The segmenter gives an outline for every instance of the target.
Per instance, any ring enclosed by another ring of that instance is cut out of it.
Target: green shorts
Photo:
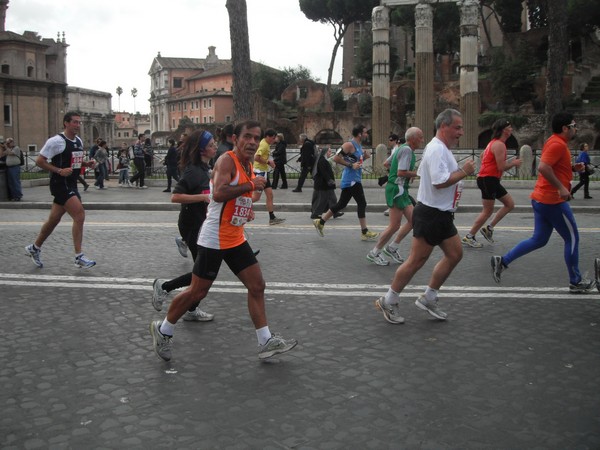
[[[386,203],[388,207],[395,207],[401,209],[403,209],[412,204],[411,200],[409,196],[408,189],[404,189],[404,187],[399,186],[393,183],[387,183],[385,189]],[[399,195],[400,189],[401,188],[403,189],[403,193]]]

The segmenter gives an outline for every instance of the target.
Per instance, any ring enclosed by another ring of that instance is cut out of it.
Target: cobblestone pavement
[[[389,325],[374,307],[374,300],[386,291],[396,266],[378,267],[364,258],[372,243],[360,242],[357,218],[352,212],[327,224],[324,239],[318,236],[305,213],[286,212],[286,224],[269,228],[264,211],[248,229],[250,244],[260,250],[259,259],[267,281],[267,310],[271,330],[299,340],[298,348],[264,363],[257,359],[255,334],[247,313],[244,290],[225,265],[202,308],[217,315],[213,323],[178,323],[170,363],[158,359],[153,352],[147,324],[165,316],[150,305],[152,279],[172,277],[191,270],[191,261],[180,257],[174,244],[176,211],[87,211],[83,250],[99,264],[86,272],[73,267],[69,219],[59,226],[43,248],[44,269],[38,269],[24,256],[23,247],[33,240],[48,212],[43,210],[3,209],[0,223],[2,344],[0,443],[2,449],[162,448],[193,449],[383,449],[387,448],[458,449],[591,449],[600,447],[600,294],[569,295],[560,239],[554,234],[547,246],[512,264],[499,287],[490,279],[489,255],[501,253],[531,234],[532,218],[528,212],[513,212],[496,228],[496,244],[465,250],[465,257],[440,293],[440,303],[449,315],[448,322],[438,322],[413,306],[439,256],[437,249],[403,294],[405,325]],[[600,230],[596,213],[577,213],[581,238],[580,258],[582,270],[589,270],[600,249]],[[455,218],[461,234],[465,233],[476,214],[463,212]],[[368,214],[369,227],[381,232],[387,220],[381,213]],[[406,256],[409,246],[405,242],[401,249]]]

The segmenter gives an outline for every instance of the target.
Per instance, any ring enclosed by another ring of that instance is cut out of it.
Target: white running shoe
[[[387,266],[389,265],[389,261],[388,261],[383,257],[381,253],[375,254],[374,254],[372,250],[366,255],[367,259],[377,265],[382,266]]]
[[[27,255],[30,256],[34,264],[39,268],[43,268],[43,263],[40,258],[41,254],[41,248],[39,249],[35,249],[33,244],[31,244],[27,246],[26,245],[25,250]]]
[[[183,316],[183,321],[193,321],[206,322],[214,320],[214,314],[208,313],[204,311],[197,307],[194,311],[187,311]]]
[[[96,265],[96,261],[91,260],[84,255],[82,253],[80,256],[76,257],[74,263],[75,267],[87,269],[92,267]]]
[[[178,250],[181,256],[187,258],[188,256],[188,250],[186,242],[180,237],[176,237],[175,240]]]

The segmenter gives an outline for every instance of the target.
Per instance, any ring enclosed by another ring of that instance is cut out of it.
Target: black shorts
[[[271,181],[270,182],[269,172],[256,172],[256,171],[254,172],[256,176],[261,176],[265,178],[266,179],[266,183],[264,189],[268,188],[272,188]]]
[[[193,274],[201,278],[214,281],[218,274],[222,261],[225,261],[232,272],[236,275],[248,267],[252,266],[258,262],[248,242],[247,241],[239,246],[223,250],[207,248],[199,245],[197,247],[197,257],[193,269]]]
[[[413,229],[413,236],[419,238],[424,238],[427,243],[432,246],[437,246],[445,240],[458,234],[457,230],[454,224],[454,216],[452,212],[439,210],[439,209],[430,207],[418,202],[413,211],[412,219]]]
[[[477,184],[481,192],[482,199],[489,200],[495,200],[504,197],[507,193],[506,189],[501,185],[499,178],[491,176],[487,177],[477,177]]]
[[[75,179],[75,183],[62,183],[50,184],[50,190],[51,194],[54,198],[53,202],[59,205],[64,206],[71,197],[77,196],[81,202],[81,197],[77,188],[77,179]]]

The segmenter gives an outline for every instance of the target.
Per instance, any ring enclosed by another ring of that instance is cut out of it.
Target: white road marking
[[[0,285],[30,287],[129,290],[151,291],[153,279],[147,278],[106,277],[23,274],[0,273]],[[596,300],[600,299],[600,295],[596,293],[584,295],[578,295],[570,294],[565,286],[555,287],[467,286],[444,286],[440,295],[444,298],[474,298],[485,300],[505,298],[532,299],[561,299],[592,298]],[[322,297],[327,296],[376,297],[386,294],[389,285],[365,284],[338,284],[267,282],[266,295],[293,295]],[[210,292],[245,294],[246,290],[239,281],[222,281],[216,280]],[[400,296],[411,298],[424,291],[425,286],[409,285]]]

